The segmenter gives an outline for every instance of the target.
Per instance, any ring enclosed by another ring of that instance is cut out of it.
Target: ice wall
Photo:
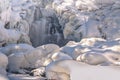
[[[21,32],[27,34],[25,35],[29,35],[30,41],[32,42],[33,46],[38,46],[44,44],[50,43],[54,43],[60,45],[60,46],[64,45],[67,41],[73,40],[75,41],[79,41],[83,38],[90,37],[98,37],[106,39],[114,39],[119,37],[120,33],[120,28],[119,23],[120,19],[119,15],[120,9],[119,11],[120,5],[119,7],[120,1],[118,0],[39,0],[20,0],[22,1],[14,0],[0,0],[0,19],[3,26],[7,29],[13,29]]]

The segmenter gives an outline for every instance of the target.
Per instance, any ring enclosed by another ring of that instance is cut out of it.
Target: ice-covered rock
[[[0,7],[1,7],[1,12],[0,17],[1,15],[1,20],[4,24],[4,27],[8,29],[14,29],[27,34],[28,35],[29,34],[31,41],[33,44],[33,46],[37,47],[37,46],[49,43],[55,43],[61,46],[62,46],[68,41],[72,40],[76,41],[80,41],[83,38],[89,37],[87,38],[94,37],[108,39],[113,39],[118,38],[120,33],[119,28],[119,5],[120,1],[118,0],[88,0],[90,1],[82,0],[74,0],[76,1],[70,0],[69,1],[63,0],[56,0],[46,1],[40,0],[42,1],[32,0],[21,0],[18,4],[18,0],[14,0],[8,1],[4,0],[0,3],[5,2],[6,7],[3,8],[3,3]],[[109,34],[111,33],[115,34],[113,35]]]
[[[60,45],[61,46],[65,44],[66,42],[70,40],[79,41],[83,38],[89,37],[87,38],[94,37],[108,39],[113,39],[118,38],[120,33],[119,28],[119,13],[119,5],[120,1],[118,0],[88,0],[90,1],[82,0],[74,0],[76,1],[70,0],[69,1],[63,0],[56,0],[46,1],[28,0],[21,0],[18,4],[18,0],[14,0],[8,1],[4,0],[0,2],[2,3],[3,2],[6,7],[3,8],[3,4],[1,4],[1,10],[0,17],[1,15],[1,20],[4,24],[4,27],[17,30],[21,32],[23,32],[30,36],[31,41],[33,44],[33,46],[37,47],[37,46],[49,43],[55,43]],[[115,35],[110,35],[110,33],[112,33]]]
[[[38,19],[40,20],[35,20],[31,26],[30,31],[30,37],[33,44],[33,46],[37,46],[49,43],[53,43],[57,44],[62,45],[63,41],[62,43],[63,36],[61,27],[57,18],[56,15],[55,16],[53,9],[50,13],[49,9],[44,9],[38,8],[38,9],[41,13],[38,14],[42,17]]]
[[[100,0],[88,0],[90,1],[83,0],[69,1],[61,0],[59,1],[55,0],[53,3],[53,7],[57,13],[60,25],[61,24],[63,28],[64,39],[65,38],[71,40],[71,39],[77,41],[81,40],[81,38],[88,37],[97,37],[107,39],[114,39],[118,37],[119,33],[119,27],[116,26],[119,26],[119,18],[117,16],[120,16],[117,14],[119,11],[118,7],[119,1],[120,0],[104,0],[106,1]],[[109,34],[110,33],[114,33],[114,36]],[[115,16],[113,16],[114,14]],[[118,30],[116,30],[117,28]],[[110,24],[111,23],[113,24]]]
[[[25,69],[32,68],[30,69],[42,67],[46,66],[45,63],[46,60],[50,58],[48,57],[54,53],[59,51],[59,46],[58,46],[54,44],[46,44],[48,45],[44,45],[28,51],[24,52],[25,51],[17,52],[16,52],[8,56],[9,61],[8,68],[10,72],[20,72],[20,74],[22,69]]]

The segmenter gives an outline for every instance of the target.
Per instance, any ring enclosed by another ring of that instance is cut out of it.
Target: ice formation
[[[90,1],[82,0],[75,0],[77,1],[69,0],[70,1],[62,0],[56,0],[46,1],[40,0],[42,1],[34,0],[21,0],[18,4],[18,0],[13,0],[9,1],[3,0],[5,3],[4,5],[1,5],[1,21],[3,26],[9,30],[14,29],[26,34],[27,36],[28,34],[30,38],[32,43],[34,47],[41,45],[49,43],[55,43],[61,46],[62,45],[63,45],[70,40],[80,41],[82,38],[89,37],[97,37],[107,39],[113,39],[118,38],[120,34],[119,27],[119,4],[120,4],[119,0],[88,0]],[[109,34],[109,33],[113,33],[114,35]],[[29,42],[29,39],[27,39],[27,42]],[[5,5],[6,7],[3,6]],[[2,0],[1,3],[2,4]]]

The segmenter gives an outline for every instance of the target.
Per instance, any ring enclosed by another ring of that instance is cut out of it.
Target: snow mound
[[[113,66],[109,66],[105,67],[101,66],[93,66],[82,63],[76,61],[70,60],[62,60],[64,61],[59,61],[54,63],[47,66],[46,71],[46,75],[48,79],[55,79],[59,80],[57,79],[67,80],[71,79],[72,80],[80,80],[78,79],[86,80],[90,79],[95,80],[107,80],[105,79],[110,80],[116,79],[117,80],[119,80],[120,79],[119,75],[120,73],[119,69],[120,71],[119,67]],[[109,77],[108,75],[109,73]]]
[[[58,51],[59,51],[59,46],[58,46],[54,44],[46,44],[48,45],[44,45],[31,50],[25,52],[23,51],[19,52],[15,52],[8,56],[9,64],[8,63],[8,68],[10,72],[20,72],[20,74],[22,69],[26,69],[31,68],[31,69],[36,68],[47,66],[45,65],[45,61],[49,59],[50,58],[52,57],[49,57],[49,56]],[[49,61],[48,63],[50,63]]]

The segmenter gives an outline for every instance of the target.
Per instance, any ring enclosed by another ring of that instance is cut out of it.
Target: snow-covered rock
[[[81,52],[85,54],[82,54],[78,56],[77,56],[76,60],[84,62],[90,64],[97,65],[101,64],[105,65],[103,64],[107,65],[105,64],[110,65],[108,64],[112,65],[110,64],[115,65],[119,65],[119,55],[120,57],[119,50],[119,45],[120,47],[119,41],[114,40],[112,41],[106,41],[102,39],[96,38],[88,38],[90,39],[85,39],[81,40],[80,44],[86,48],[84,49],[80,49],[79,47],[78,51],[83,51]]]
[[[105,79],[109,80],[113,80],[114,79],[119,80],[120,78],[119,76],[120,72],[118,67],[114,66],[109,66],[105,67],[101,66],[93,66],[82,63],[76,61],[70,60],[62,60],[64,61],[59,61],[51,64],[46,67],[46,73],[47,79],[57,79],[68,80],[72,79],[70,80],[80,80],[78,79],[86,80],[90,79],[95,80],[107,80]],[[109,77],[108,75],[109,73]]]
[[[0,80],[10,80],[5,76],[4,76],[0,75]]]
[[[106,40],[101,38],[85,38],[81,40],[80,43],[82,46],[88,46],[93,47],[91,46],[96,47],[101,47],[99,46],[105,44]]]
[[[71,41],[59,50],[61,51],[59,52],[62,52],[70,56],[74,59],[78,61],[84,62],[91,65],[119,65],[120,56],[119,52],[120,54],[119,49],[120,45],[119,41],[120,43],[119,39],[111,40],[107,40],[100,38],[85,38],[83,39],[79,42],[75,42]]]
[[[1,48],[0,51],[6,55],[8,56],[13,53],[26,52],[30,50],[33,50],[35,48],[28,44],[24,44],[20,43],[22,44],[10,44],[6,46]]]
[[[71,59],[73,58],[68,55],[64,53],[60,52],[57,52],[52,54],[47,58],[46,59],[44,63],[44,66],[46,66],[50,64],[50,63],[54,63],[55,61],[68,60],[73,60]],[[39,76],[44,74],[45,72],[45,67],[39,67],[39,68],[32,70],[31,73],[35,76]]]
[[[12,54],[8,56],[9,61],[8,68],[10,72],[21,72],[22,69],[32,68],[30,69],[42,67],[46,66],[45,63],[46,60],[50,58],[48,57],[54,53],[59,51],[59,46],[58,46],[54,44],[46,44],[48,45],[44,45],[28,51],[24,52],[24,51],[12,53]],[[49,61],[48,63],[50,63]]]
[[[7,75],[6,69],[0,67],[0,75],[6,77],[4,76],[8,76]]]
[[[0,80],[9,80],[7,78],[7,74],[6,70],[8,65],[8,57],[2,53],[0,51]]]
[[[26,43],[31,44],[29,36],[25,33],[12,29],[5,29],[4,26],[0,26],[0,34],[2,41],[1,39],[2,43],[4,40],[4,43],[8,44],[13,43],[21,43],[19,42],[23,43]]]
[[[11,72],[26,73],[22,70],[20,70],[26,67],[29,67],[29,64],[26,59],[23,52],[19,52],[17,53],[12,53],[12,54],[8,56],[9,63],[8,64],[8,71]]]
[[[46,59],[44,63],[45,66],[46,64],[46,66],[51,63],[55,61],[65,60],[69,60],[74,59],[72,57],[64,53],[60,52],[57,52],[52,54],[47,58]]]
[[[6,55],[0,52],[0,68],[6,69],[8,64],[8,59]]]
[[[85,53],[79,56],[78,56],[76,60],[82,62],[92,65],[98,65],[105,64],[109,64],[108,60],[102,55],[102,53],[95,52],[97,53],[93,52],[95,53],[90,52],[92,53],[89,52],[87,53]]]
[[[64,53],[60,52],[56,53],[54,53],[51,57],[53,61],[64,60],[68,59],[72,59],[73,58],[68,55]]]

